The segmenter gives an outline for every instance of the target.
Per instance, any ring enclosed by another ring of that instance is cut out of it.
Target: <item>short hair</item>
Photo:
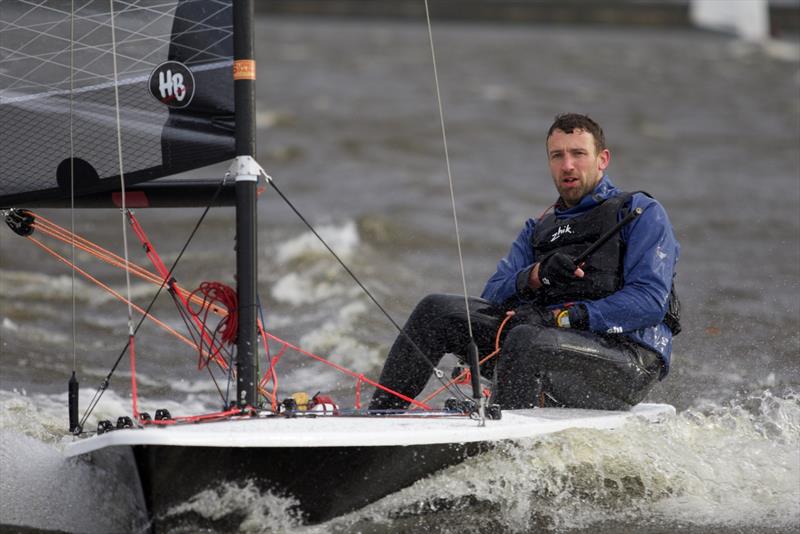
[[[548,131],[546,141],[550,138],[553,133],[557,129],[569,134],[576,130],[583,130],[593,135],[594,140],[597,153],[607,148],[603,131],[599,124],[587,115],[574,113],[563,113],[556,116],[554,121]]]

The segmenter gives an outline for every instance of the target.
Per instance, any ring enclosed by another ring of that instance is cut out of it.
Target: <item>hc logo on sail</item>
[[[160,102],[172,108],[183,108],[189,105],[192,99],[194,91],[194,79],[190,70],[180,62],[168,61],[156,67],[150,75],[149,84],[150,93]]]

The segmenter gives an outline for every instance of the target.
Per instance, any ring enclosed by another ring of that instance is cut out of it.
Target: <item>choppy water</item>
[[[239,518],[246,532],[380,532],[597,531],[788,532],[800,528],[800,124],[800,73],[797,62],[722,36],[692,31],[490,26],[443,24],[434,27],[469,289],[477,294],[526,217],[538,215],[555,198],[544,160],[543,135],[557,111],[586,111],[603,124],[613,155],[610,172],[620,187],[648,190],[666,206],[682,246],[678,285],[685,311],[684,331],[675,341],[673,372],[647,399],[676,405],[680,415],[660,426],[633,423],[619,432],[571,431],[506,447],[449,469],[351,515],[318,527],[302,527],[285,509],[286,500],[245,487],[227,487],[184,504],[201,519],[185,531],[214,526],[225,514]],[[258,20],[259,161],[401,323],[416,301],[430,291],[459,292],[460,284],[426,31],[422,25],[281,20]],[[78,532],[126,532],[141,524],[143,511],[112,472],[98,477],[97,467],[61,458],[60,449],[66,424],[66,384],[72,364],[71,278],[63,268],[7,230],[0,235],[0,523]],[[394,332],[274,194],[266,193],[260,200],[260,291],[273,332],[310,349],[334,354],[338,362],[375,377]],[[138,343],[140,391],[146,409],[169,408],[172,414],[217,407],[214,386],[194,370],[196,357],[153,327],[145,327]],[[126,330],[125,308],[97,288],[78,280],[76,340],[84,404],[122,348]],[[232,211],[213,211],[176,275],[189,287],[205,280],[233,281]],[[167,261],[175,256],[200,211],[139,211],[140,220]],[[331,391],[344,404],[352,403],[352,383],[328,371],[288,363],[284,387]],[[81,211],[75,215],[79,232],[119,252],[121,225],[119,213]],[[109,419],[129,412],[129,374],[120,371],[95,415]],[[79,255],[78,260],[122,290],[123,277]],[[146,304],[153,289],[134,281],[134,300]],[[155,314],[177,326],[168,303],[161,303]],[[49,216],[68,225],[68,212],[49,212]],[[135,261],[146,262],[137,247]]]

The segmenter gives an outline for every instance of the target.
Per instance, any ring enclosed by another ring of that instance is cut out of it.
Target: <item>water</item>
[[[622,188],[647,190],[665,205],[682,246],[678,283],[684,310],[684,331],[675,341],[673,371],[647,398],[676,405],[679,416],[661,425],[632,424],[617,432],[573,431],[508,446],[449,469],[366,508],[320,527],[303,527],[285,511],[285,499],[246,487],[224,487],[184,504],[199,520],[184,531],[213,528],[221,518],[235,516],[245,532],[482,532],[495,531],[620,532],[789,532],[800,528],[800,158],[800,74],[798,62],[722,36],[692,31],[573,27],[517,27],[441,24],[433,27],[469,288],[476,295],[526,218],[537,215],[555,199],[544,156],[543,137],[556,112],[586,111],[603,125],[612,151],[611,175]],[[461,291],[426,31],[422,24],[262,19],[257,21],[259,161],[400,323],[420,297],[431,291]],[[0,523],[78,532],[126,532],[142,525],[142,509],[112,470],[99,478],[93,466],[59,456],[66,422],[66,384],[72,364],[71,278],[64,268],[8,230],[0,233]],[[374,377],[395,333],[275,194],[268,191],[260,198],[259,289],[274,333]],[[149,324],[137,343],[141,402],[148,411],[166,406],[173,414],[219,408],[214,386],[196,368],[196,355]],[[87,282],[78,279],[76,337],[83,406],[122,349],[127,328],[124,306]],[[188,288],[210,279],[233,284],[232,211],[213,211],[176,273]],[[167,262],[174,258],[201,211],[139,210],[140,220]],[[282,386],[332,392],[342,404],[353,405],[353,382],[331,371],[287,361]],[[120,214],[79,210],[76,216],[78,232],[120,253]],[[129,412],[129,377],[123,364],[95,416],[111,419]],[[77,261],[122,291],[124,278],[80,254]],[[136,303],[147,303],[154,289],[134,280]],[[155,308],[156,316],[179,327],[167,301]],[[69,212],[44,212],[68,226]],[[134,261],[147,264],[139,247],[133,247]]]

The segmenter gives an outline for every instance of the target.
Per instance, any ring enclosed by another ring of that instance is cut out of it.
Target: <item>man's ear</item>
[[[598,156],[598,166],[599,170],[603,171],[607,168],[610,163],[611,157],[611,152],[607,149],[603,149]]]

